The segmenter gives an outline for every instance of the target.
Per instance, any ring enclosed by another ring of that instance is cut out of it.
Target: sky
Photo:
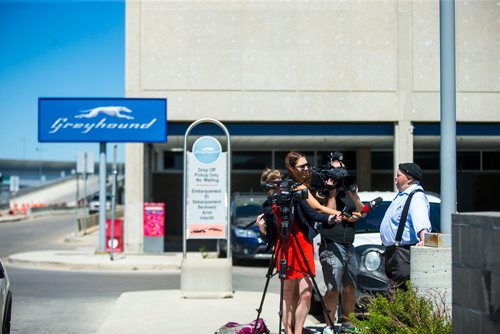
[[[77,152],[92,152],[95,160],[99,158],[99,143],[38,143],[38,97],[73,97],[80,98],[103,97],[124,97],[125,87],[125,0],[30,0],[0,0],[0,159],[59,161],[76,161]],[[114,143],[107,143],[107,161],[112,162]],[[118,161],[124,162],[124,144],[118,144]]]

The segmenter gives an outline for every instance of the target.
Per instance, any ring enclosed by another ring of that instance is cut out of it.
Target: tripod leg
[[[284,234],[284,236],[281,241],[284,241],[284,247],[282,247],[280,241],[280,249],[281,253],[279,270],[280,286],[280,296],[279,301],[280,299],[279,316],[279,333],[281,334],[282,330],[283,320],[283,315],[284,293],[284,286],[286,277],[287,269],[287,261],[288,239],[288,234]],[[286,327],[285,330],[286,332]]]
[[[266,281],[263,293],[259,307],[257,310],[257,316],[252,333],[252,334],[256,334],[255,333],[260,316],[262,311],[265,298],[269,284],[270,278],[275,275],[272,274],[276,257],[276,251],[273,251],[273,254],[271,258],[267,273],[266,274]]]
[[[334,328],[334,323],[331,318],[330,315],[330,311],[325,304],[323,296],[322,296],[313,274],[309,264],[309,262],[306,257],[302,248],[298,247],[299,250],[303,260],[306,266],[308,275],[311,279],[313,283],[314,289],[318,295],[325,314],[332,325],[332,329],[336,334],[335,326]],[[291,234],[294,238],[296,243],[298,244],[298,242],[297,238],[295,234]]]
[[[285,278],[280,275],[280,297],[279,316],[279,333],[281,334],[282,330],[283,314],[284,294],[284,284]],[[282,260],[282,262],[284,261],[286,267],[286,260]]]

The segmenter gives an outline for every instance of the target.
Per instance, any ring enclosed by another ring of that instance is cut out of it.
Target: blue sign
[[[218,160],[221,154],[222,149],[220,144],[218,140],[213,137],[209,136],[203,136],[205,137],[198,138],[193,145],[193,154],[196,160],[204,164],[211,164]]]
[[[158,98],[39,98],[38,115],[38,142],[167,142],[167,100]]]

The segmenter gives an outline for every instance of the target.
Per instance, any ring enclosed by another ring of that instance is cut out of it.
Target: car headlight
[[[234,230],[237,237],[246,238],[258,238],[257,234],[251,229],[235,228]]]
[[[365,253],[363,257],[363,264],[365,268],[369,271],[375,271],[379,269],[381,264],[381,260],[380,253],[376,251],[370,251],[366,253]]]

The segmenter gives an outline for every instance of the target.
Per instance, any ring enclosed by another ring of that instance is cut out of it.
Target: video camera
[[[283,180],[278,180],[271,183],[265,183],[265,190],[267,191],[272,189],[276,190],[269,198],[272,204],[283,205],[290,204],[294,200],[300,200],[308,198],[308,189],[299,189],[295,190],[296,187],[300,185],[300,183],[295,182],[291,179],[285,179]]]
[[[324,198],[329,194],[330,190],[336,189],[340,192],[347,190],[355,190],[355,184],[348,172],[344,167],[333,167],[332,164],[335,161],[339,161],[343,164],[344,157],[342,153],[338,152],[333,152],[328,155],[327,165],[318,165],[318,167],[312,169],[311,187],[314,193],[319,199]],[[331,179],[335,181],[333,185],[327,185],[327,179]]]
[[[279,216],[281,220],[279,234],[283,237],[287,237],[291,230],[290,225],[293,221],[293,206],[292,204],[293,200],[302,200],[308,198],[308,189],[296,189],[300,184],[289,178],[285,179],[277,180],[269,183],[265,183],[264,188],[266,191],[275,190],[273,194],[268,197],[273,206],[273,213],[275,217]],[[270,227],[266,225],[267,231],[274,230],[274,227]]]

